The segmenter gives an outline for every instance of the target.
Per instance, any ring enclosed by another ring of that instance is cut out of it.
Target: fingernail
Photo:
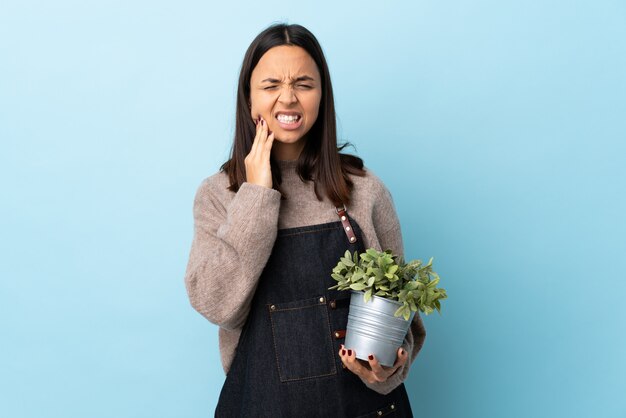
[[[344,350],[343,348],[342,350],[341,353],[342,351],[342,356],[345,356],[346,352],[345,348]]]
[[[350,348],[348,351],[348,356],[352,356],[352,351]]]
[[[261,121],[261,122],[263,126],[265,126],[265,122],[263,118]]]
[[[373,355],[369,355],[368,358],[369,360],[373,360],[374,358],[374,356]]]
[[[404,349],[401,349],[400,352],[401,355],[404,355],[405,353]]]

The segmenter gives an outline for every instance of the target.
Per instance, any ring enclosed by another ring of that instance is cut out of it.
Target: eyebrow
[[[304,81],[315,81],[315,79],[307,75],[303,75],[294,79],[295,82]],[[268,78],[261,81],[262,83],[265,82],[276,83],[280,82],[280,80],[272,78]]]

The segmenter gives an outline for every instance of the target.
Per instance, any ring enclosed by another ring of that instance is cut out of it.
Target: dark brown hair
[[[221,166],[221,170],[228,174],[230,183],[229,189],[236,192],[246,180],[244,159],[250,151],[254,140],[256,128],[249,111],[250,87],[250,80],[252,72],[263,55],[271,48],[283,45],[299,46],[308,52],[315,62],[321,76],[321,85],[322,93],[318,117],[308,133],[305,145],[299,157],[296,169],[298,174],[303,181],[314,180],[314,189],[318,200],[322,200],[320,188],[324,190],[329,199],[337,206],[349,203],[353,184],[348,174],[365,176],[362,159],[356,156],[338,153],[350,144],[337,145],[336,120],[333,93],[329,70],[321,47],[313,34],[302,26],[294,24],[273,24],[263,31],[253,40],[245,54],[239,77],[236,105],[236,125],[233,145],[230,159]],[[272,156],[270,160],[271,166],[273,187],[280,191],[281,177],[280,169]]]

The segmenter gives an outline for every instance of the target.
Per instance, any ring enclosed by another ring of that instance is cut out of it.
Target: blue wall
[[[416,417],[626,417],[626,323],[624,259],[626,254],[626,4],[622,1],[460,1],[287,3],[275,1],[210,5],[206,2],[42,1],[7,1],[0,4],[0,230],[0,416],[9,417],[211,417],[223,379],[217,347],[217,329],[190,308],[182,279],[192,236],[191,205],[197,185],[226,159],[232,136],[236,78],[243,54],[255,34],[277,19],[306,25],[319,37],[331,66],[341,137],[356,144],[358,153],[392,190],[403,228],[407,257],[427,259],[432,256],[450,296],[439,315],[425,317],[429,335],[407,383]]]

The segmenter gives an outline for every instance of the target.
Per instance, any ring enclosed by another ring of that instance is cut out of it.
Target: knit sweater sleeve
[[[192,307],[210,321],[225,329],[231,330],[242,327],[250,310],[251,301],[257,286],[258,280],[269,257],[277,234],[277,227],[280,202],[280,192],[272,189],[244,182],[229,203],[223,202],[217,198],[212,181],[215,176],[204,180],[197,190],[193,206],[194,226],[194,234],[185,276],[185,284]]]
[[[395,208],[392,197],[388,189],[380,182],[380,187],[379,196],[373,208],[373,221],[377,236],[382,250],[390,249],[395,254],[404,256],[403,242],[399,220]],[[402,344],[402,348],[410,355],[404,366],[401,367],[384,382],[379,382],[371,383],[363,381],[367,387],[381,394],[388,394],[407,379],[410,367],[423,345],[426,333],[424,325],[418,311],[415,315],[408,332]]]

